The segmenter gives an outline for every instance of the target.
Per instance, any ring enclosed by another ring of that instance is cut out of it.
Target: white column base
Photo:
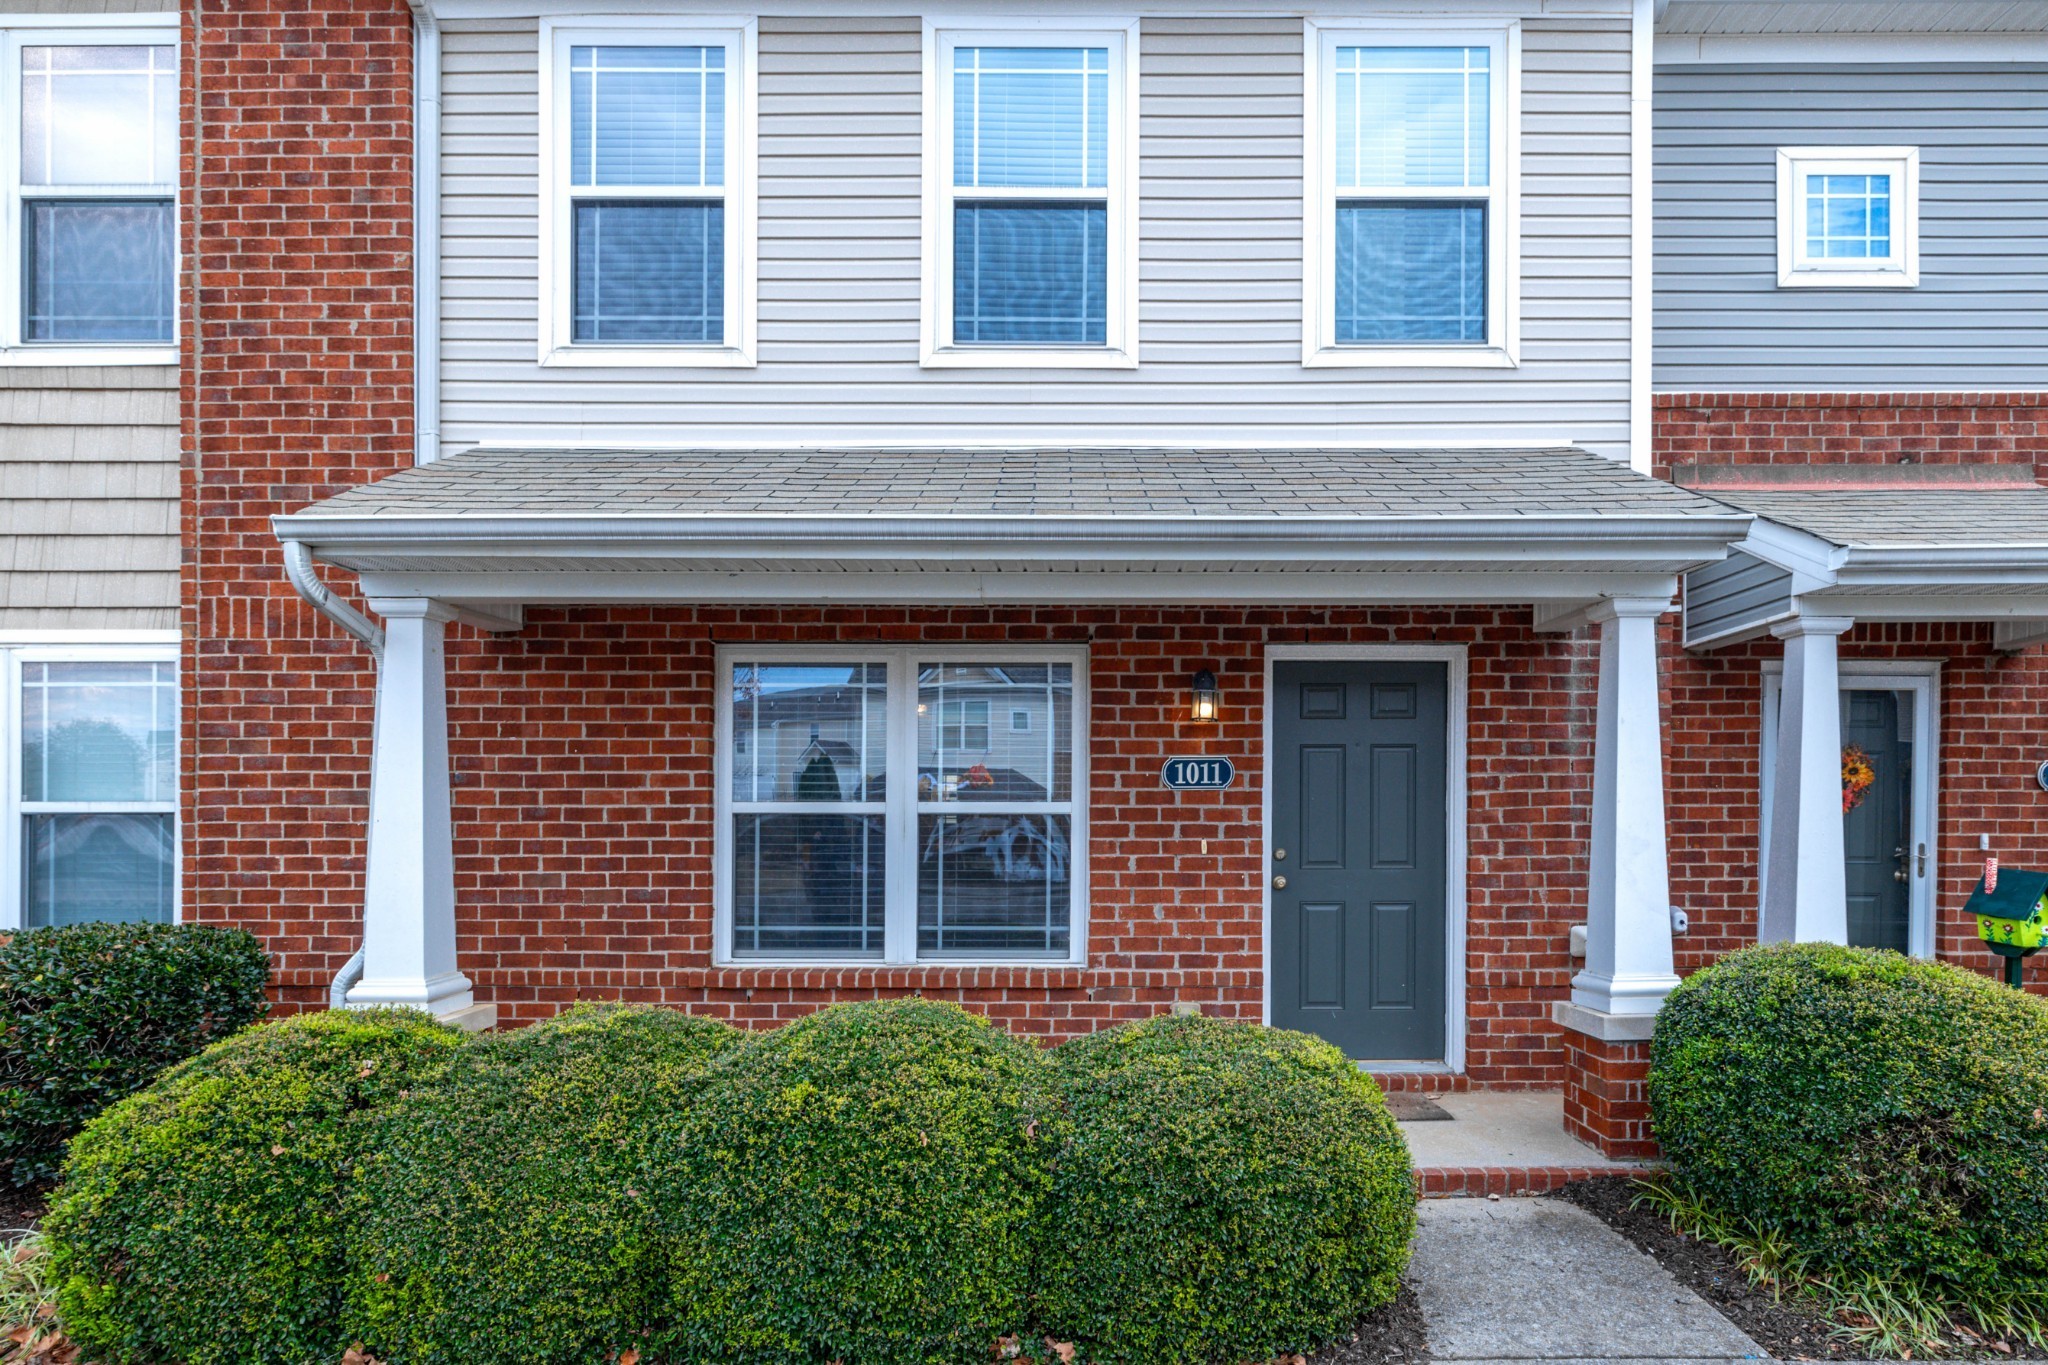
[[[1653,1016],[1677,983],[1672,945],[1663,781],[1657,623],[1671,603],[1652,599],[1607,601],[1590,613],[1601,631],[1588,889],[1585,967],[1572,979],[1572,1004],[1607,1015]]]

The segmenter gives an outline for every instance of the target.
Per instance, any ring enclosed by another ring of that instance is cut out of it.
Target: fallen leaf
[[[271,1149],[271,1153],[274,1157],[283,1155],[287,1149],[281,1145],[274,1145]]]
[[[1076,1356],[1076,1348],[1073,1342],[1057,1342],[1048,1337],[1047,1342],[1048,1346],[1063,1365],[1071,1365]]]
[[[616,1365],[638,1365],[639,1354],[636,1348],[627,1348],[619,1353]]]

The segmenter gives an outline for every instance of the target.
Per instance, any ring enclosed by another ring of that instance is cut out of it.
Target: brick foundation
[[[1651,1132],[1647,1091],[1649,1043],[1636,1041],[1606,1041],[1567,1028],[1562,1035],[1568,1061],[1564,1100],[1565,1131],[1615,1160],[1652,1160],[1659,1152]]]

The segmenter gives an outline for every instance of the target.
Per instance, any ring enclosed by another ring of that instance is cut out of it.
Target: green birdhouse
[[[2048,872],[2011,868],[2000,868],[1995,891],[1986,892],[1981,878],[1965,907],[1965,913],[1976,920],[1980,938],[2002,955],[2030,954],[2048,943]]]

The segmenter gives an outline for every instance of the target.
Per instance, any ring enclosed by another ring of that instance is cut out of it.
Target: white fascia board
[[[280,541],[306,543],[326,562],[369,570],[390,559],[494,560],[507,567],[546,569],[549,560],[670,559],[681,564],[732,557],[855,562],[881,559],[1068,560],[1196,569],[1220,561],[1252,559],[1273,564],[1488,563],[1506,568],[1553,563],[1647,567],[1673,573],[1718,559],[1750,526],[1747,514],[1647,517],[1295,518],[880,516],[793,517],[784,515],[700,517],[590,516],[457,517],[447,518],[280,516],[271,523]]]
[[[373,596],[427,598],[479,608],[488,603],[610,605],[663,603],[1058,604],[1500,605],[1583,600],[1594,597],[1667,598],[1676,591],[1676,575],[1639,572],[1532,573],[1527,571],[1403,570],[1317,572],[943,571],[749,570],[683,570],[668,571],[364,572],[362,589]]]
[[[1893,592],[1859,593],[1852,588],[1832,589],[1803,599],[1802,608],[1811,615],[1846,616],[1859,621],[1888,622],[1927,622],[2006,621],[2048,618],[2048,583],[2038,591],[1999,593],[1931,592],[1925,595]]]
[[[1844,33],[1700,35],[1696,34],[1665,34],[1656,38],[1655,59],[1658,66],[1709,65],[1812,65],[1874,63],[1924,64],[1935,63],[2030,63],[2048,60],[2048,33],[2026,32],[2018,33]]]
[[[1790,591],[1795,595],[1832,586],[1837,580],[1838,569],[1849,552],[1821,537],[1758,516],[1746,537],[1733,547],[1790,574],[1792,578]]]

